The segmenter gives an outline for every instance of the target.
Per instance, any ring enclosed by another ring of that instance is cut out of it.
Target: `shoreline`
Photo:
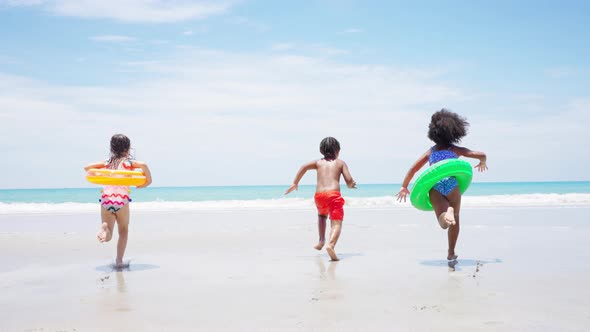
[[[224,211],[222,210],[237,211],[248,210],[252,211],[291,210],[302,210],[315,208],[312,198],[290,198],[283,197],[271,199],[232,200],[200,201],[146,201],[136,200],[132,202],[132,210],[138,212],[157,213],[188,212]],[[590,194],[583,194],[572,193],[568,194],[534,194],[514,195],[464,196],[462,208],[467,209],[490,208],[526,208],[563,207],[578,208],[590,206]],[[53,215],[62,214],[93,213],[98,209],[99,203],[77,203],[72,202],[62,203],[6,203],[0,202],[0,215],[31,215],[44,214]],[[346,201],[345,209],[372,209],[387,210],[414,209],[409,202],[397,202],[395,196],[369,197],[351,197],[343,194]]]

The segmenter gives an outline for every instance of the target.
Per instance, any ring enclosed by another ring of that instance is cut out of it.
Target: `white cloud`
[[[121,63],[121,65],[125,66],[136,67],[140,67],[142,68],[146,66],[155,65],[159,64],[159,61],[151,60],[147,60],[149,61],[130,61]]]
[[[112,19],[125,22],[145,22],[162,23],[184,21],[194,19],[201,19],[209,16],[223,14],[233,5],[233,1],[200,1],[178,0],[174,1],[158,0],[128,0],[124,1],[106,0],[5,0],[0,3],[10,6],[40,6],[57,15],[97,19]]]
[[[2,4],[10,6],[29,6],[40,5],[48,1],[46,0],[0,0],[0,4]]]
[[[265,32],[269,30],[270,30],[270,26],[264,23],[254,20],[250,18],[240,16],[229,18],[229,22],[233,24],[244,26],[252,29],[258,32]]]
[[[587,119],[590,118],[590,98],[577,98],[573,100],[572,100],[570,104],[570,107],[573,111],[585,114]]]
[[[514,104],[507,107],[496,105],[484,99],[474,101],[473,107],[479,107],[478,114],[467,117],[471,123],[471,130],[465,141],[466,145],[471,148],[483,150],[488,154],[488,163],[492,172],[484,177],[491,181],[541,181],[564,180],[590,180],[586,167],[590,160],[587,155],[580,152],[585,150],[587,128],[590,123],[590,99],[564,99],[550,104],[546,101],[539,106],[537,100],[512,99],[508,96],[495,96],[507,99],[507,104]]]
[[[125,86],[97,87],[59,86],[7,75],[0,75],[0,132],[11,140],[0,140],[0,148],[8,158],[23,160],[28,166],[12,172],[15,176],[2,181],[9,187],[38,186],[84,186],[80,168],[84,163],[105,157],[109,136],[116,132],[123,132],[131,137],[139,158],[148,160],[158,178],[157,185],[179,185],[285,183],[290,180],[300,163],[318,156],[317,147],[322,137],[332,134],[341,140],[345,160],[356,161],[355,174],[366,182],[393,179],[389,154],[384,154],[398,138],[411,133],[407,128],[423,127],[424,110],[430,111],[436,105],[450,103],[463,95],[458,88],[438,83],[438,75],[428,70],[406,70],[385,66],[342,64],[308,56],[283,55],[235,54],[202,50],[184,50],[179,56],[131,64],[158,79],[142,79]],[[27,175],[39,167],[45,167],[53,176],[40,182],[26,183]],[[169,167],[170,163],[182,158],[183,172]],[[400,144],[395,151],[408,151],[413,144]],[[42,161],[48,159],[63,161],[48,166]],[[189,180],[184,175],[185,171],[193,174]],[[236,172],[236,159],[240,164],[240,171]],[[6,166],[0,165],[0,172],[7,171]]]
[[[550,68],[545,70],[546,75],[547,75],[552,78],[557,78],[555,79],[563,78],[571,76],[575,74],[575,72],[572,68],[566,67],[553,67],[555,68]]]
[[[324,46],[315,45],[311,48],[315,51],[323,55],[328,56],[335,56],[340,55],[347,54],[350,53],[346,50],[341,49],[332,47],[328,47]]]
[[[281,184],[290,181],[300,164],[318,156],[317,146],[322,138],[329,135],[337,137],[342,143],[342,156],[360,182],[399,182],[413,161],[431,144],[425,136],[431,112],[446,106],[466,116],[471,123],[471,131],[463,142],[468,147],[488,153],[490,173],[475,176],[478,181],[513,181],[567,179],[587,179],[586,165],[590,160],[579,153],[586,144],[586,129],[590,121],[590,99],[564,100],[560,106],[542,112],[522,113],[522,109],[539,107],[539,98],[523,98],[481,93],[447,83],[442,78],[449,75],[441,70],[366,64],[348,64],[316,56],[280,53],[258,54],[240,54],[185,48],[174,56],[152,60],[132,61],[121,64],[143,74],[134,83],[117,86],[92,87],[55,85],[15,76],[0,74],[0,149],[8,160],[21,160],[23,167],[15,169],[9,164],[0,164],[0,174],[9,172],[15,176],[2,179],[1,187],[76,187],[85,185],[81,172],[82,164],[106,157],[108,140],[113,133],[122,132],[130,135],[138,158],[148,161],[157,179],[155,185]],[[30,175],[42,167],[54,176],[32,181]],[[492,102],[510,97],[506,107]],[[182,168],[171,168],[178,160],[182,160]],[[313,182],[313,177],[307,176],[303,182]],[[574,156],[577,162],[567,162]],[[60,160],[48,164],[45,160]]]
[[[136,39],[132,37],[119,35],[99,35],[101,36],[96,36],[89,38],[94,41],[105,42],[122,43],[135,41]]]
[[[272,45],[271,44],[271,49],[275,51],[287,51],[291,50],[295,48],[295,44],[291,43],[276,43]]]
[[[155,45],[166,45],[171,43],[170,41],[166,40],[153,40],[149,41],[150,44]]]
[[[190,29],[188,28],[183,31],[182,32],[183,35],[188,36],[197,35],[201,35],[205,34],[209,32],[208,28],[205,26],[201,26],[197,27],[191,27]]]
[[[363,29],[355,28],[349,28],[342,31],[345,33],[360,33],[365,31]]]
[[[349,51],[342,49],[331,47],[325,45],[317,44],[302,44],[288,43],[282,42],[284,43],[276,43],[271,45],[270,48],[272,51],[281,52],[287,52],[292,55],[295,52],[310,54],[317,57],[323,58],[327,58],[350,53]]]

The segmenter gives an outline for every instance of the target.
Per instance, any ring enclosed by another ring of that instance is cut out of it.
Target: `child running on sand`
[[[326,248],[331,260],[335,261],[339,260],[334,249],[340,235],[344,213],[343,207],[345,202],[340,193],[340,176],[342,175],[346,183],[349,188],[356,188],[356,183],[351,176],[346,163],[338,158],[340,150],[340,144],[334,137],[325,137],[320,144],[320,151],[324,158],[312,161],[303,165],[297,173],[292,185],[288,188],[284,195],[298,189],[298,183],[307,171],[313,169],[317,171],[317,178],[316,193],[314,197],[315,203],[318,210],[318,220],[319,242],[314,248],[320,250],[324,247],[325,241],[326,220],[329,215],[331,225],[330,240]]]
[[[114,224],[117,223],[119,236],[117,246],[117,255],[115,263],[116,268],[124,267],[123,260],[128,238],[128,229],[130,216],[129,203],[131,199],[129,196],[129,188],[125,186],[114,186],[108,185],[103,187],[101,198],[101,217],[102,223],[97,236],[99,242],[107,242],[111,240],[113,233]],[[130,142],[129,138],[121,134],[117,134],[111,137],[110,148],[111,154],[108,160],[89,164],[84,169],[87,171],[93,168],[104,168],[122,170],[132,170],[140,167],[146,178],[146,183],[136,188],[143,188],[148,186],[152,183],[151,173],[146,163],[139,161],[133,160],[130,155]]]
[[[428,136],[435,144],[422,155],[412,166],[405,176],[400,190],[397,195],[398,201],[406,201],[406,197],[409,193],[408,186],[415,173],[423,167],[427,162],[431,165],[446,159],[457,158],[461,156],[477,159],[481,162],[475,166],[480,172],[487,170],[486,153],[473,151],[467,148],[454,145],[459,142],[467,133],[468,122],[462,117],[444,108],[432,115],[429,127]],[[441,180],[430,190],[429,196],[441,229],[448,229],[448,260],[456,260],[455,248],[460,230],[459,215],[461,204],[461,195],[456,178],[450,177]]]

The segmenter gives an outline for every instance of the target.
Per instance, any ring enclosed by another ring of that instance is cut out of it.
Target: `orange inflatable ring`
[[[140,186],[146,183],[147,180],[144,173],[140,171],[119,170],[103,169],[90,169],[87,173],[86,179],[91,183],[102,185],[136,186]]]

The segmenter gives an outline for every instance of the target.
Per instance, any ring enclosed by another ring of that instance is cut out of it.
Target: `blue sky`
[[[342,155],[359,183],[400,183],[408,167],[430,144],[425,135],[430,113],[445,106],[467,117],[473,126],[463,145],[489,153],[490,173],[476,176],[476,181],[590,180],[585,169],[590,157],[580,152],[587,146],[585,130],[590,123],[588,17],[590,5],[582,1],[424,1],[412,3],[390,1],[218,1],[0,0],[0,152],[8,159],[21,161],[19,168],[5,162],[0,171],[13,176],[0,180],[0,188],[59,187],[86,187],[80,169],[85,163],[106,157],[109,136],[119,131],[130,135],[138,158],[148,162],[156,175],[155,185],[289,184],[299,164],[318,157],[317,146],[324,136],[336,136],[343,145]],[[46,169],[52,176],[36,175],[38,169]],[[304,182],[313,183],[314,176],[307,176]]]

